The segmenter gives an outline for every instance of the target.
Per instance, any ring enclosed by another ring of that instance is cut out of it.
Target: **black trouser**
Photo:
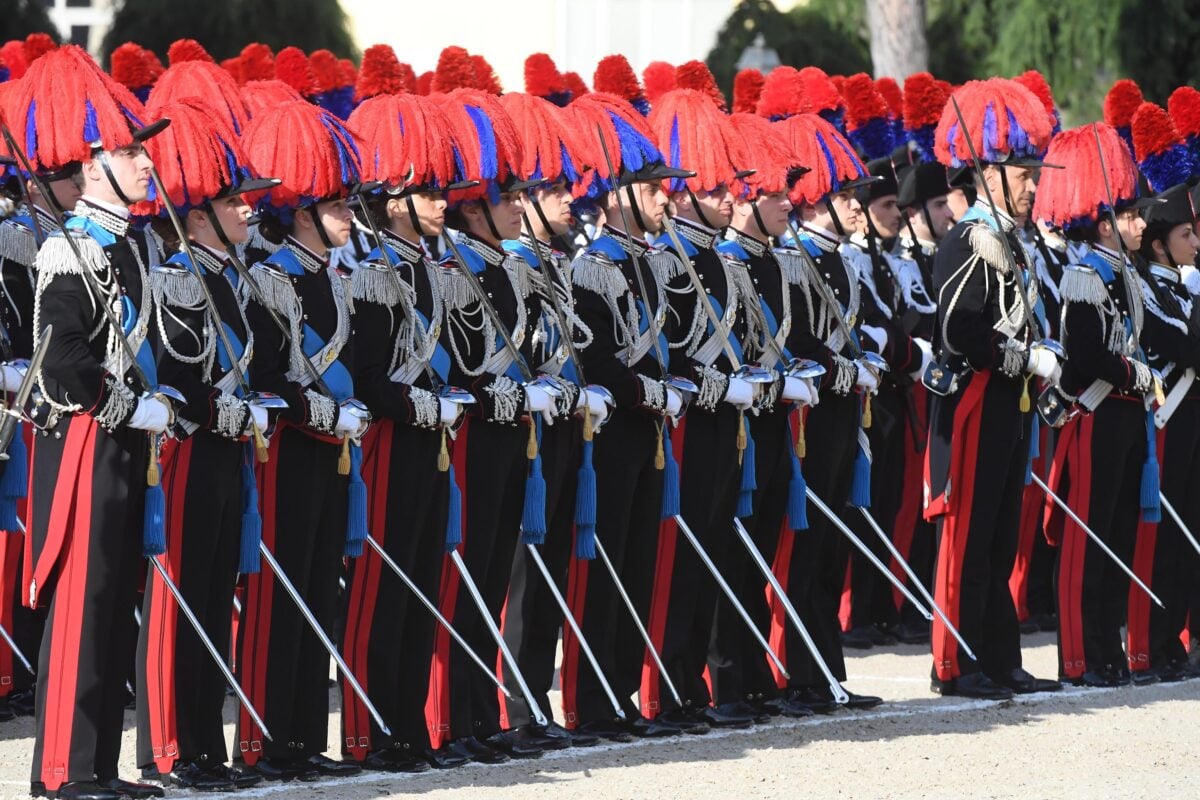
[[[361,557],[352,561],[348,577],[346,625],[341,649],[344,659],[392,731],[385,736],[350,686],[342,684],[343,752],[360,760],[372,751],[395,749],[417,754],[430,745],[424,710],[437,621],[369,544]],[[364,442],[363,477],[368,489],[368,531],[425,596],[436,602],[442,571],[448,507],[448,473],[436,469],[443,433],[385,420],[372,427]]]
[[[617,408],[593,443],[597,486],[596,534],[644,624],[648,617],[662,507],[663,471],[655,467],[661,421],[642,410]],[[570,559],[568,601],[582,631],[627,715],[634,718],[639,713],[631,698],[638,691],[646,646],[603,563],[598,559],[590,561]],[[613,709],[589,664],[583,662],[576,639],[568,631],[564,633],[561,679],[564,715],[569,727],[614,718]]]
[[[233,597],[238,567],[243,497],[241,467],[247,456],[247,445],[202,431],[182,442],[169,444],[163,459],[163,485],[167,500],[166,553],[161,559],[209,639],[223,655],[229,652]],[[223,763],[227,758],[222,712],[227,682],[157,573],[153,569],[147,577],[138,647],[137,680],[138,766],[156,765],[164,774],[180,762]]]
[[[781,536],[805,535],[780,532],[786,517],[789,483],[792,476],[792,450],[794,443],[788,421],[791,404],[782,403],[775,409],[751,418],[751,429],[755,446],[757,490],[754,495],[754,515],[742,523],[768,566],[773,559]],[[746,700],[761,700],[779,694],[764,651],[729,601],[723,595],[719,598],[708,657],[708,666],[715,703],[720,704]],[[738,557],[729,559],[729,571],[724,575],[765,639],[770,636],[771,614],[765,590],[767,582],[760,569],[749,556],[741,557],[745,545],[738,541],[731,544]]]
[[[253,765],[261,756],[270,759],[304,758],[327,750],[329,655],[265,561],[259,574],[249,576],[239,633],[238,667],[242,686],[271,731],[274,741],[266,742],[243,708],[239,714],[238,739],[242,758]],[[284,427],[272,437],[268,463],[259,466],[259,489],[263,515],[263,541],[325,632],[331,634],[339,603],[339,587],[347,526],[348,480],[337,471],[341,445],[313,437],[295,427]]]
[[[116,778],[126,698],[125,683],[136,642],[136,626],[130,621],[143,571],[142,528],[149,441],[146,433],[124,428],[110,435],[84,414],[64,417],[55,427],[35,440],[31,532],[37,551],[46,545],[48,529],[56,526],[55,514],[72,514],[59,520],[66,532],[53,581],[38,587],[37,604],[50,606],[40,653],[36,696],[36,727],[31,779],[54,791],[64,782]],[[69,464],[79,464],[77,475]]]
[[[996,372],[974,372],[955,396],[931,398],[930,472],[944,477],[954,448],[961,448],[963,473],[952,477],[949,511],[937,518],[939,554],[937,559],[934,598],[977,655],[978,661],[971,660],[961,650],[938,617],[933,622],[932,646],[936,678],[948,680],[980,670],[991,676],[1006,676],[1021,664],[1019,623],[1009,585],[1016,554],[1019,521],[1029,443],[1030,414],[1019,411],[1020,381],[1008,379]],[[932,489],[940,494],[940,483]]]
[[[553,683],[559,631],[563,624],[562,611],[526,547],[519,546],[514,557],[504,615],[503,635],[542,711],[549,715],[550,703],[548,695]],[[537,547],[561,594],[566,597],[569,562],[572,552],[577,476],[580,460],[581,420],[559,420],[552,426],[543,425],[541,447],[546,487],[546,510],[547,534],[544,543]],[[513,700],[501,699],[501,727],[518,727],[531,722],[531,712],[511,671],[504,664],[501,673]]]

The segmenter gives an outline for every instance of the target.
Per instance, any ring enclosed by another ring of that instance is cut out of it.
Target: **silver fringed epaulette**
[[[620,268],[607,256],[599,252],[585,252],[577,258],[572,266],[570,276],[572,285],[588,290],[607,298],[614,300],[626,293],[628,289],[627,282]]]
[[[33,230],[14,220],[9,220],[0,225],[0,260],[13,261],[24,266],[32,266],[37,256],[38,250],[37,236]]]
[[[283,245],[272,242],[265,238],[262,234],[259,226],[255,225],[250,228],[249,237],[245,244],[240,246],[243,253],[249,248],[256,248],[273,254],[283,247]]]
[[[810,271],[807,254],[791,248],[781,248],[774,251],[785,281],[790,285],[807,288],[810,278]]]
[[[975,254],[1000,274],[1006,274],[1010,271],[1009,260],[1005,254],[1005,249],[1008,245],[1006,239],[988,224],[981,222],[970,226],[968,237],[968,243]]]
[[[650,269],[662,285],[667,285],[674,279],[685,272],[685,267],[679,256],[669,250],[662,248],[651,248],[644,256]]]
[[[299,301],[290,276],[284,271],[265,262],[259,262],[250,270],[264,302],[274,311],[287,319],[297,318],[299,314]]]
[[[157,302],[186,309],[196,309],[204,306],[205,298],[197,276],[190,270],[178,264],[168,263],[160,263],[150,270],[150,285]]]
[[[1059,288],[1060,295],[1065,302],[1085,303],[1095,306],[1105,305],[1109,298],[1109,293],[1103,279],[1095,269],[1082,264],[1069,264],[1065,266]]]
[[[389,307],[397,305],[402,298],[398,287],[399,279],[388,275],[389,266],[368,260],[359,263],[353,272],[351,282],[353,299],[357,302],[366,302],[384,305]]]
[[[478,302],[478,298],[471,281],[463,275],[461,270],[466,268],[455,263],[443,265],[440,269],[440,283],[445,306],[448,310],[461,310],[472,306]]]
[[[35,261],[35,268],[38,274],[39,288],[55,276],[69,274],[82,275],[82,266],[71,246],[64,237],[68,235],[72,236],[83,261],[93,273],[103,273],[107,264],[107,258],[100,243],[83,231],[71,230],[49,237],[38,251]]]
[[[343,302],[351,315],[355,314],[355,309],[353,293],[353,272],[348,271],[338,267],[328,267],[339,280],[339,284],[342,290],[340,294]]]

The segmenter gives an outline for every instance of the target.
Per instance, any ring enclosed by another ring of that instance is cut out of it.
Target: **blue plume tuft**
[[[929,125],[908,131],[908,139],[914,143],[923,160],[928,161],[935,161],[936,157],[935,152],[936,126]]]
[[[1160,192],[1179,184],[1188,182],[1197,170],[1195,158],[1186,147],[1177,144],[1169,147],[1164,151],[1146,156],[1139,164],[1140,169],[1156,192]]]
[[[849,132],[849,138],[865,160],[872,160],[890,156],[895,147],[895,140],[892,122],[886,117],[871,118],[865,125]]]
[[[102,138],[99,130],[97,116],[95,109],[90,100],[85,100],[85,115],[83,135],[85,140],[88,144],[98,141]]]
[[[650,105],[647,99],[643,97],[637,97],[630,100],[631,105],[643,116],[647,116],[650,112]]]
[[[462,542],[462,495],[456,478],[454,466],[452,462],[448,471],[448,513],[446,529],[445,551],[448,553],[456,549]]]

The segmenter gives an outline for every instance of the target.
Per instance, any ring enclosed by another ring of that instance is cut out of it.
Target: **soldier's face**
[[[1034,179],[1035,170],[1028,167],[1006,166],[1001,167],[989,166],[985,173],[985,179],[992,194],[998,205],[1005,206],[1004,184],[1001,177],[1002,173],[1007,181],[1009,199],[1008,206],[1008,213],[1015,218],[1028,216],[1032,208],[1036,186]]]
[[[925,205],[932,228],[930,232],[936,241],[941,238],[953,227],[955,217],[948,196],[930,199]]]
[[[726,227],[732,221],[733,205],[733,195],[729,188],[723,184],[708,192],[696,192],[695,196],[704,218],[717,227]]]
[[[444,194],[433,192],[424,192],[411,195],[412,203],[417,215],[421,230],[427,235],[436,236],[443,231],[445,223],[445,212],[447,204]],[[406,208],[407,204],[401,201],[397,201]]]
[[[844,191],[833,194],[829,200],[830,207],[837,215],[844,229],[848,234],[852,231],[859,230],[864,222],[861,205],[853,191]]]
[[[352,213],[345,199],[339,199],[323,201],[316,204],[317,214],[333,247],[341,247],[349,242],[352,229]]]
[[[793,207],[785,191],[761,195],[756,202],[758,210],[767,234],[774,237],[779,237],[788,231],[789,223],[789,216]]]
[[[88,185],[96,187],[99,198],[118,203],[122,202],[120,196],[110,184],[114,183],[130,204],[148,199],[151,182],[150,172],[152,163],[143,146],[139,142],[129,146],[105,152],[105,159],[112,174],[111,180],[106,173],[99,157],[93,159],[84,165],[84,176]]]
[[[488,208],[497,231],[502,240],[515,239],[520,236],[523,209],[521,192],[507,192],[500,195],[500,202],[494,204],[488,201]]]
[[[660,182],[641,182],[633,185],[633,194],[636,200],[643,221],[646,226],[646,233],[657,233],[662,230],[665,213],[668,201],[668,197]]]
[[[48,186],[53,197],[53,201],[59,209],[71,211],[82,194],[82,176],[77,172],[74,176],[49,182]],[[35,203],[47,210],[53,210],[41,195],[33,182],[29,180],[27,187]]]
[[[886,195],[870,202],[868,210],[871,220],[880,236],[884,238],[893,238],[899,235],[901,220],[901,213],[897,203],[897,195]]]
[[[1128,209],[1117,215],[1117,227],[1127,251],[1134,251],[1140,248],[1143,234],[1146,224],[1137,210]]]
[[[523,199],[525,213],[529,215],[531,223],[538,219],[534,206],[535,201],[540,206],[542,214],[552,229],[549,233],[553,235],[562,235],[568,231],[572,214],[570,205],[571,195],[569,187],[564,180],[549,186],[535,188],[532,192],[532,197],[525,195]]]
[[[946,197],[948,208],[950,212],[952,221],[956,221],[961,218],[970,208],[970,202],[965,192],[961,189],[953,189]]]
[[[1176,265],[1192,264],[1195,260],[1200,249],[1200,240],[1197,236],[1191,224],[1181,224],[1172,229],[1166,239],[1167,250]],[[1156,253],[1159,248],[1156,244]]]
[[[248,221],[251,214],[250,206],[241,195],[233,195],[215,201],[211,204],[213,212],[226,238],[234,244],[245,242],[248,238]]]

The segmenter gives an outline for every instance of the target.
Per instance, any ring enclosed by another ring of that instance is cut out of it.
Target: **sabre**
[[[836,326],[845,340],[845,346],[849,348],[852,359],[862,359],[865,355],[854,338],[849,325],[843,315],[843,310],[824,281],[819,270],[801,241],[798,230],[789,217],[788,224],[789,232],[795,244],[795,250],[809,268],[811,281],[817,288],[824,302],[831,310]]]
[[[709,571],[720,588],[749,629],[752,635],[763,649],[776,668],[785,679],[790,679],[790,675],[777,654],[763,635],[720,572],[708,554],[681,515],[677,514],[673,516],[678,526]]]
[[[1093,123],[1092,127],[1097,150],[1101,173],[1108,201],[1107,213],[1120,251],[1125,264],[1131,263],[1126,248],[1123,237],[1118,229],[1118,221],[1115,209],[1115,201],[1113,196],[1106,163],[1097,125]],[[1129,315],[1132,331],[1132,336],[1135,350],[1140,340],[1140,329],[1136,316],[1131,309],[1135,309],[1134,296],[1133,280],[1125,279],[1123,284],[1127,301],[1130,309]]]
[[[556,602],[559,606],[564,615],[564,619],[578,640],[581,650],[589,662],[611,704],[618,719],[625,720],[626,717],[610,684],[565,600],[562,596],[539,552],[537,546],[528,543],[526,546]]]
[[[735,530],[757,566],[768,582],[774,595],[778,598],[791,622],[800,636],[810,654],[825,678],[836,702],[840,704],[849,703],[849,696],[822,656],[795,608],[776,576],[759,551],[740,519],[734,517]]]
[[[9,460],[8,449],[17,430],[24,408],[32,389],[46,352],[53,332],[53,324],[48,324],[44,329],[23,376],[11,403],[3,412],[4,416],[0,424],[0,462]]]
[[[825,503],[811,488],[806,487],[806,496],[863,555],[870,563],[878,569],[927,621],[931,621],[934,617],[911,592],[870,549]]]
[[[938,617],[946,627],[947,631],[952,635],[963,649],[964,653],[974,661],[978,661],[974,653],[957,629],[934,599],[932,595],[915,573],[910,564],[903,557],[890,539],[866,508],[858,508],[868,523],[900,566],[926,602],[928,606]]]
[[[1032,479],[1054,503],[1062,509],[1071,519],[1138,587],[1143,590],[1152,601],[1161,608],[1165,608],[1164,604],[1153,592],[1069,506],[1033,471]]]
[[[457,549],[450,551],[450,557],[487,627],[497,644],[505,663],[511,671],[529,708],[536,723],[544,728],[548,721],[527,683],[515,659],[488,609],[484,599]]]
[[[406,586],[430,612],[456,642],[507,698],[512,699],[510,692],[496,676],[493,667],[489,667],[457,631],[431,600],[427,597],[378,542],[374,537],[368,534],[365,540]]]
[[[1182,534],[1195,550],[1200,554],[1200,545],[1175,509],[1162,492],[1160,492],[1160,501],[1162,505],[1168,512],[1179,528]]]
[[[259,551],[270,567],[272,571],[303,617],[334,661],[354,693],[364,705],[383,733],[390,736],[391,732],[374,705],[339,653],[318,621],[303,601],[298,592],[265,543],[259,542]]]
[[[30,675],[36,677],[36,673],[31,664],[14,640],[6,628],[0,623],[0,637],[9,648],[17,659]]]
[[[659,673],[677,705],[683,706],[683,702],[673,682],[670,678],[663,662],[631,599],[619,579],[617,572],[601,542],[598,533],[595,537],[596,550],[612,578],[617,590],[625,605]]]
[[[150,556],[148,559],[155,568],[164,585],[175,600],[177,606],[191,625],[207,651],[244,708],[268,741],[273,741],[265,723],[248,698],[213,643],[184,599],[179,588],[170,577],[159,556]]]

